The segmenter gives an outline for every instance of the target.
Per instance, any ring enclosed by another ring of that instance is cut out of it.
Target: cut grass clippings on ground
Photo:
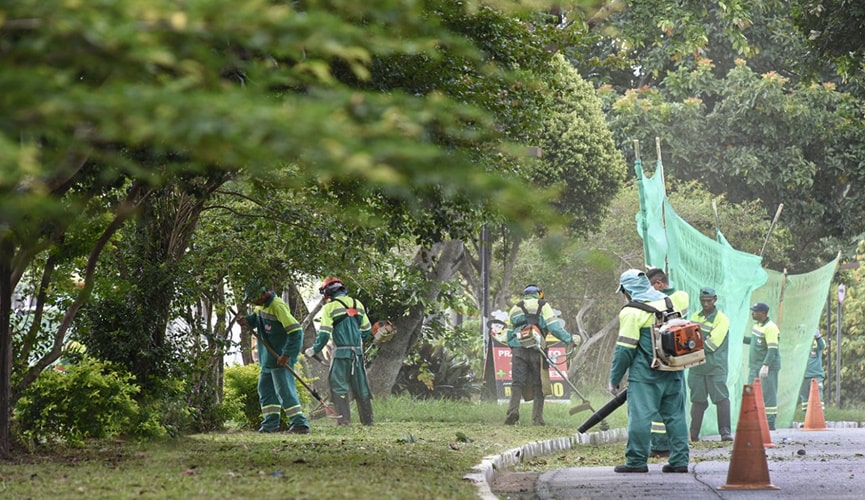
[[[3,498],[71,498],[106,499],[148,498],[171,499],[285,498],[312,499],[422,498],[477,499],[477,487],[462,478],[485,458],[533,442],[572,436],[590,413],[567,414],[571,404],[548,402],[545,411],[546,426],[530,426],[531,403],[523,403],[520,425],[503,426],[506,404],[415,400],[400,398],[374,401],[375,426],[363,427],[356,422],[350,426],[336,426],[332,419],[313,419],[310,435],[260,434],[250,430],[194,435],[171,441],[145,443],[92,441],[78,449],[41,449],[0,463],[0,492]],[[517,465],[520,470],[543,471],[572,466],[612,466],[624,460],[624,442],[599,446],[579,446]],[[627,412],[622,407],[607,418],[612,429],[627,426]],[[694,446],[730,446],[701,441]]]
[[[4,498],[324,498],[477,498],[476,486],[462,478],[485,458],[531,442],[570,436],[588,415],[568,415],[569,404],[547,403],[545,414],[547,426],[530,426],[531,403],[523,404],[523,419],[517,426],[504,426],[505,404],[426,401],[392,398],[374,401],[375,426],[363,427],[356,422],[350,426],[336,426],[331,419],[313,419],[311,435],[261,434],[251,431],[201,434],[170,441],[149,443],[113,442],[88,442],[84,448],[40,450],[0,464],[0,490]]]

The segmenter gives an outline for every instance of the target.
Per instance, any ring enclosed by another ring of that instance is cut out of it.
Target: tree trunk
[[[5,459],[9,457],[11,452],[10,439],[11,412],[12,408],[11,401],[12,347],[12,335],[10,325],[10,319],[12,307],[11,297],[13,292],[12,281],[12,261],[14,254],[14,245],[7,235],[0,235],[0,458]]]
[[[54,332],[54,341],[52,349],[44,355],[23,374],[11,393],[13,407],[22,392],[52,363],[59,357],[66,333],[71,326],[79,310],[87,300],[93,287],[93,280],[98,260],[104,248],[116,232],[139,205],[144,200],[151,194],[151,190],[141,185],[136,184],[129,191],[125,200],[118,205],[114,218],[106,227],[91,249],[85,268],[84,285],[78,293],[73,302],[67,309],[56,332]],[[32,262],[25,259],[18,259],[17,268],[13,270],[10,286],[10,298],[15,284]],[[1,383],[8,383],[9,379],[5,378]],[[20,253],[27,253],[22,249]]]
[[[425,301],[410,308],[409,315],[397,318],[394,322],[398,333],[388,342],[380,345],[378,354],[368,372],[371,389],[375,397],[386,398],[390,395],[400,369],[409,353],[419,338],[427,312],[426,307],[422,304],[435,302],[439,293],[438,284],[448,281],[456,274],[465,254],[463,242],[456,240],[451,240],[446,242],[435,244],[431,249],[421,248],[416,254],[414,266],[421,271],[431,285],[425,293]]]
[[[587,338],[581,324],[580,317],[578,317],[578,327],[580,334],[585,340],[581,345],[573,361],[570,366],[568,375],[571,380],[578,381],[583,387],[598,386],[605,388],[608,380],[609,369],[612,362],[612,356],[618,334],[617,328],[618,324],[618,317],[616,316],[607,323],[604,327]]]

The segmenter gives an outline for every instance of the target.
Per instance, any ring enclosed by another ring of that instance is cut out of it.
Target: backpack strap
[[[524,301],[520,300],[516,305],[523,311],[525,319],[526,318],[528,318],[529,314],[525,306]]]
[[[664,311],[662,311],[645,303],[641,302],[634,301],[630,301],[624,307],[630,307],[642,310],[648,312],[652,313],[655,317],[657,321],[663,321]]]
[[[357,302],[355,298],[352,298],[353,302],[352,306],[350,309],[343,301],[336,297],[332,299],[342,305],[346,312],[346,315],[340,318],[333,323],[334,328],[336,326],[348,317],[354,317],[357,321],[359,327],[361,319],[358,315],[358,311],[356,306]]]
[[[538,303],[538,307],[535,313],[529,313],[525,305],[524,301],[520,301],[516,304],[523,312],[526,320],[526,324],[531,325],[540,326],[540,317],[541,311],[546,302],[545,300],[539,298]]]
[[[666,310],[660,310],[647,304],[642,302],[632,301],[628,302],[624,307],[630,307],[653,313],[658,321],[663,322],[668,314],[675,312],[673,303],[670,297],[664,297]]]

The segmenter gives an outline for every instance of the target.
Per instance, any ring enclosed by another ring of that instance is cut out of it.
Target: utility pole
[[[489,304],[489,263],[491,255],[488,230],[485,224],[481,230],[480,255],[481,293],[481,333],[483,337],[484,353],[484,359],[483,376],[485,389],[484,392],[484,399],[491,401],[497,400],[495,376],[495,365],[493,353],[493,342],[490,333],[489,315],[490,317]]]

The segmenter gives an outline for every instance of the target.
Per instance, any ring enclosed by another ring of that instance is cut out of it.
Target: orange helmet
[[[319,288],[319,292],[326,297],[331,297],[340,292],[347,292],[346,288],[340,279],[335,277],[329,277],[324,280]]]

